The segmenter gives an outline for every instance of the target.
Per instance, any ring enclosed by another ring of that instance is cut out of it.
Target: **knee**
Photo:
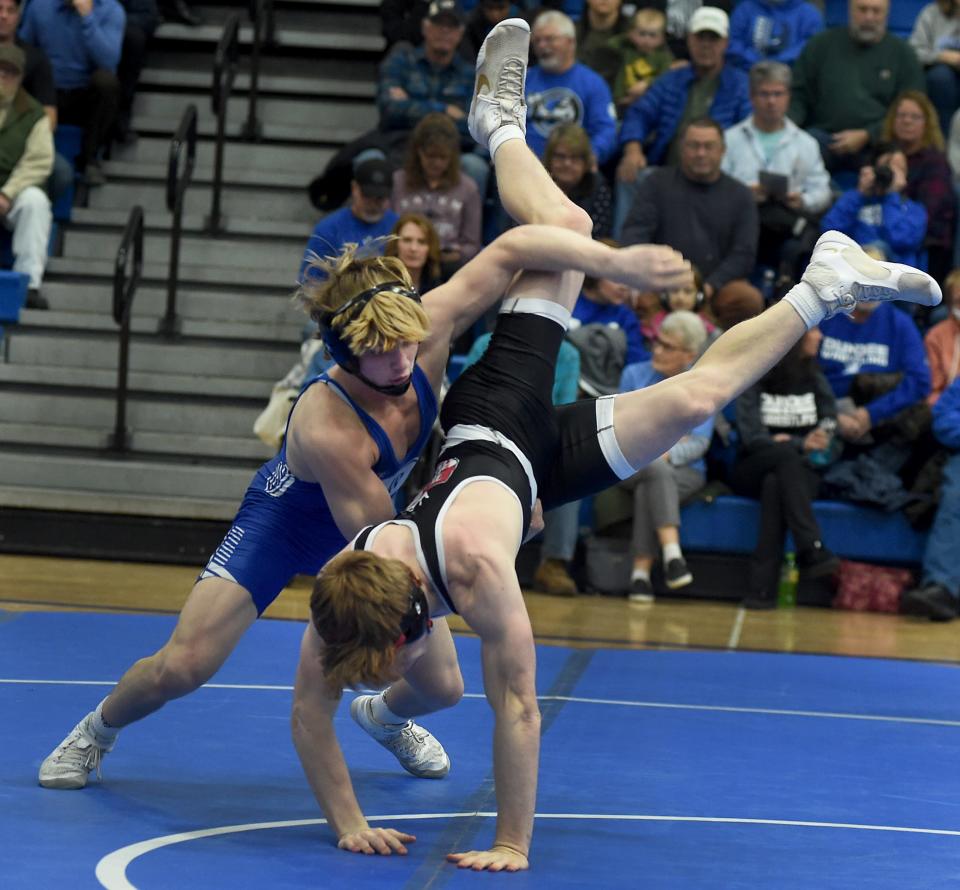
[[[166,701],[184,696],[196,690],[211,678],[216,671],[218,664],[214,664],[208,654],[193,646],[187,645],[167,646],[160,654],[154,676],[157,693]]]
[[[569,199],[565,198],[558,213],[557,219],[552,224],[571,230],[588,238],[592,237],[593,229],[593,221],[588,212]]]
[[[432,697],[438,709],[443,709],[453,707],[462,699],[464,692],[464,683],[459,667],[453,670],[445,672],[432,692]]]
[[[16,202],[19,208],[34,214],[50,213],[50,201],[46,194],[41,188],[34,186],[30,186],[23,190],[17,197]]]

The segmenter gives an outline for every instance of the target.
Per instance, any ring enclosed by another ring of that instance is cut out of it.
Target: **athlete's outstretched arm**
[[[338,847],[351,852],[387,855],[394,853],[406,854],[405,844],[415,840],[414,836],[389,828],[371,828],[366,821],[356,798],[346,764],[333,727],[333,718],[340,701],[340,691],[331,689],[324,676],[321,661],[323,642],[313,626],[308,625],[303,636],[296,678],[291,722],[293,739],[301,764],[320,807],[338,840]]]

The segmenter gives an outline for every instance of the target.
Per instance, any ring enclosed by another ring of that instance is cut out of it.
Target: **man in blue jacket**
[[[914,322],[908,315],[891,305],[874,303],[859,303],[851,315],[837,315],[821,323],[823,338],[820,350],[820,364],[837,398],[848,397],[855,377],[861,374],[902,372],[902,379],[892,390],[857,408],[853,415],[841,413],[838,417],[838,433],[847,441],[854,442],[862,438],[873,427],[926,397],[930,389],[930,372],[922,340]]]
[[[717,7],[705,6],[697,10],[690,19],[687,40],[692,65],[666,72],[626,111],[620,134],[623,155],[617,170],[617,180],[614,236],[619,237],[622,224],[632,203],[641,177],[639,172],[649,165],[676,165],[679,160],[679,145],[676,137],[686,123],[707,116],[718,122],[725,130],[752,114],[747,75],[732,65],[723,63],[728,45],[729,21],[727,14]]]
[[[19,35],[22,40],[43,50],[51,62],[57,91],[58,118],[61,123],[80,125],[84,130],[83,146],[76,163],[79,172],[85,173],[88,185],[100,185],[106,180],[97,160],[99,150],[107,144],[117,115],[120,87],[116,74],[120,57],[125,27],[125,11],[117,0],[32,0],[23,14]]]
[[[925,616],[934,621],[948,621],[957,616],[960,597],[960,472],[960,377],[943,392],[933,408],[933,432],[942,445],[953,452],[944,468],[938,509],[927,542],[923,562],[923,584],[919,588],[903,593],[901,608],[904,613]]]

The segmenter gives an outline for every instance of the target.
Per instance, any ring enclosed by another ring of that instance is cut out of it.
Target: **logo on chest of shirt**
[[[553,87],[538,93],[532,93],[527,97],[528,107],[528,121],[540,136],[546,138],[556,126],[563,124],[582,124],[584,113],[583,102],[575,92],[565,87]]]
[[[280,497],[293,485],[295,478],[290,472],[285,462],[280,461],[277,465],[266,481],[264,490],[270,496],[276,498]]]
[[[863,206],[859,211],[857,216],[860,221],[869,226],[878,227],[882,226],[883,222],[883,207],[881,203],[872,203]]]
[[[762,392],[760,402],[761,422],[769,428],[801,428],[814,426],[818,420],[815,396],[813,392],[798,394],[777,394]]]
[[[397,472],[390,476],[382,479],[383,483],[387,489],[392,498],[400,489],[415,465],[416,460],[411,460],[402,466]]]
[[[422,502],[428,499],[430,491],[440,485],[447,483],[453,475],[459,464],[459,459],[454,458],[445,460],[440,462],[437,467],[434,476],[431,480],[411,502],[406,509],[407,512],[412,511],[418,507]]]
[[[855,375],[865,366],[871,366],[884,370],[889,367],[890,349],[889,345],[884,343],[869,343],[847,342],[828,336],[823,339],[820,352],[821,360],[835,361],[844,364],[843,374],[848,375]]]

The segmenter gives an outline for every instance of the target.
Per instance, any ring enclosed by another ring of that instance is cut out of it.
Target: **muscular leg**
[[[136,662],[124,675],[105,701],[101,712],[105,721],[112,727],[121,728],[156,711],[169,701],[186,695],[198,688],[215,674],[235,647],[241,637],[257,618],[257,612],[249,592],[238,584],[218,578],[201,580],[195,585],[182,610],[171,638],[157,653]]]

